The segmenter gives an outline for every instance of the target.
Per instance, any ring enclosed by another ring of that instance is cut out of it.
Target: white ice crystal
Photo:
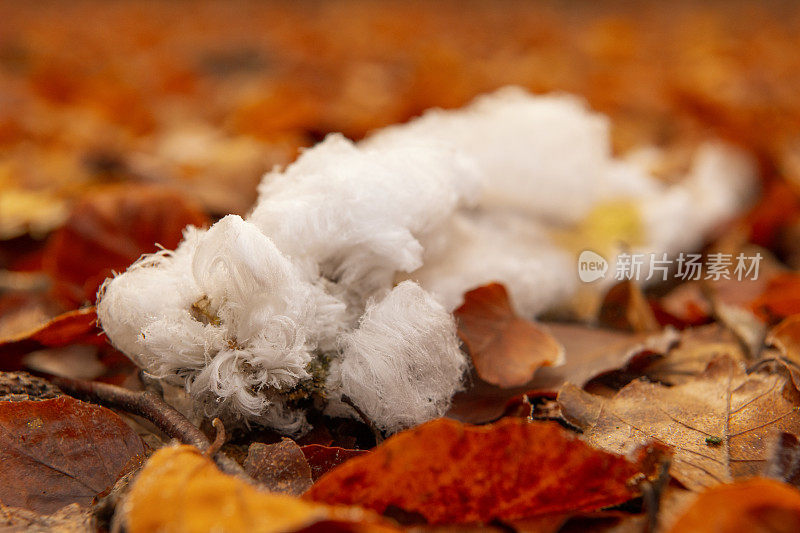
[[[353,390],[354,361],[387,369],[391,374],[365,379],[351,399],[363,412],[378,413],[373,422],[390,433],[444,413],[455,390],[459,389],[466,361],[459,349],[452,316],[411,281],[392,290],[396,273],[413,271],[422,265],[424,249],[433,247],[442,227],[475,190],[476,172],[466,158],[447,149],[413,144],[376,150],[360,148],[340,136],[332,136],[304,154],[284,172],[266,176],[260,202],[247,220],[230,214],[207,230],[189,229],[178,249],[143,257],[123,274],[106,283],[99,295],[98,314],[110,340],[156,378],[184,385],[208,415],[238,417],[296,434],[307,428],[304,409],[297,405],[301,399],[334,413],[353,415],[353,408],[341,403],[341,396]],[[379,343],[376,330],[385,336],[387,348],[370,359],[356,347]],[[394,380],[416,383],[416,392],[390,393],[385,385]],[[403,351],[391,352],[388,343],[393,334],[395,347]]]
[[[592,207],[604,184],[600,178],[604,168],[611,160],[609,123],[605,116],[590,112],[582,99],[569,95],[533,97],[521,88],[508,87],[481,97],[465,108],[453,111],[432,110],[407,124],[388,127],[378,132],[365,141],[367,145],[376,147],[408,142],[444,142],[475,160],[485,183],[480,198],[480,206],[506,210],[519,210],[535,217],[560,222],[576,222]]]
[[[363,308],[363,299],[375,292],[390,287],[397,272],[410,272],[423,265],[423,252],[432,246],[442,227],[457,208],[475,196],[478,185],[477,170],[467,156],[434,142],[424,146],[411,140],[380,149],[358,146],[338,135],[331,135],[324,141],[306,152],[283,172],[272,172],[266,176],[260,187],[260,199],[249,219],[269,236],[279,248],[315,272],[355,295]]]
[[[735,213],[746,195],[752,168],[744,156],[719,144],[702,149],[687,177],[671,187],[652,177],[643,164],[612,157],[608,119],[589,111],[581,99],[564,95],[535,97],[513,87],[482,98],[460,111],[432,111],[406,124],[388,128],[357,144],[335,134],[303,153],[294,164],[266,175],[259,189],[259,199],[249,217],[227,216],[207,230],[188,227],[179,248],[142,257],[124,273],[106,282],[99,294],[98,315],[111,341],[153,377],[185,387],[205,414],[266,425],[294,435],[306,430],[309,407],[336,416],[367,416],[374,425],[390,433],[443,414],[461,384],[467,362],[459,347],[450,310],[459,305],[464,291],[497,280],[507,285],[517,309],[531,318],[570,299],[577,290],[574,250],[563,242],[599,204],[623,200],[638,206],[644,241],[634,244],[644,251],[673,253],[696,247],[714,227]]]
[[[342,338],[342,357],[331,372],[330,385],[359,403],[365,413],[379,428],[390,431],[414,426],[421,421],[440,416],[449,406],[451,396],[442,394],[443,384],[449,391],[458,386],[457,376],[461,376],[466,368],[466,361],[458,346],[455,324],[450,314],[425,291],[413,282],[406,281],[399,284],[383,299],[368,306],[357,329]]]
[[[673,254],[697,248],[715,227],[735,216],[751,195],[755,173],[752,159],[732,147],[715,143],[701,146],[686,177],[672,187],[654,178],[644,164],[612,157],[610,125],[606,117],[590,111],[583,100],[570,95],[532,96],[521,88],[509,87],[479,98],[465,108],[451,111],[431,110],[408,123],[382,129],[363,142],[366,146],[385,148],[410,142],[447,143],[454,151],[470,155],[478,166],[481,195],[471,209],[460,209],[451,220],[448,246],[430,255],[423,267],[409,276],[439,296],[449,309],[456,308],[466,290],[494,281],[504,282],[518,311],[529,318],[560,305],[574,294],[578,285],[575,251],[562,246],[556,237],[574,229],[598,205],[623,200],[635,204],[645,242],[620,242],[614,250],[603,250],[611,262],[612,275],[595,285],[599,291],[613,283],[614,258],[620,251]]]

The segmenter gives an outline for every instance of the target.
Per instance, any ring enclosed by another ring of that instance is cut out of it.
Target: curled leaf
[[[497,282],[466,292],[463,305],[454,311],[459,325],[459,335],[468,349],[477,373],[486,382],[503,387],[521,386],[531,380],[537,369],[543,366],[560,365],[564,360],[564,347],[539,325],[521,318],[514,312],[505,287]]]
[[[469,423],[484,423],[496,420],[502,415],[507,401],[532,390],[543,391],[557,391],[566,381],[582,386],[597,376],[624,367],[632,360],[666,354],[681,338],[675,328],[667,328],[656,334],[633,334],[589,327],[582,325],[549,323],[548,328],[565,348],[565,365],[545,367],[538,370],[533,380],[521,387],[511,388],[501,388],[476,379],[468,390],[455,396],[448,417]]]
[[[598,322],[602,325],[621,330],[637,333],[658,331],[660,327],[653,311],[639,286],[631,280],[624,280],[612,287],[606,295],[601,305],[598,316]]]
[[[97,325],[97,316],[94,306],[66,312],[31,330],[6,339],[0,339],[0,360],[4,369],[15,369],[19,367],[22,356],[35,350],[64,347],[76,344],[101,345],[107,343],[102,331]]]
[[[784,357],[795,365],[800,367],[800,314],[787,317],[771,329],[766,338],[766,343],[773,346],[779,350]]]

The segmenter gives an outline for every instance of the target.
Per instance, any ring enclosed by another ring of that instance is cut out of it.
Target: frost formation
[[[611,157],[608,120],[589,111],[580,99],[563,95],[535,97],[510,87],[481,98],[462,110],[429,112],[408,124],[386,128],[357,145],[337,134],[303,152],[295,163],[267,174],[259,188],[259,200],[249,217],[227,216],[208,229],[187,228],[178,249],[143,256],[124,273],[106,282],[98,295],[98,315],[110,341],[154,377],[186,389],[206,415],[260,424],[297,436],[309,428],[305,412],[312,407],[332,415],[357,417],[352,404],[389,434],[443,414],[462,382],[467,363],[459,347],[451,310],[460,303],[462,292],[491,281],[504,282],[519,310],[530,317],[563,303],[576,292],[575,254],[553,236],[576,226],[600,203],[624,199],[639,205],[644,236],[641,249],[672,253],[697,246],[714,226],[734,214],[745,197],[753,168],[741,154],[719,144],[703,148],[685,179],[669,187],[652,177],[643,164]]]

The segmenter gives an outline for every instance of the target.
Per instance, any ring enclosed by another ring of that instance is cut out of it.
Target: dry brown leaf
[[[433,524],[487,522],[495,519],[506,520],[595,509],[624,502],[635,495],[629,479],[641,471],[641,467],[621,457],[589,447],[573,434],[554,423],[530,422],[509,418],[488,426],[467,426],[451,420],[438,419],[392,437],[367,455],[352,459],[325,475],[303,497],[307,499],[327,503],[359,505],[384,513],[388,508],[398,508],[408,513],[417,513]]]
[[[769,345],[773,346],[779,350],[783,357],[800,368],[800,314],[787,317],[769,331],[765,342]]]
[[[521,386],[529,381],[540,367],[563,364],[565,348],[539,325],[517,316],[512,307],[505,287],[497,282],[467,292],[464,296],[464,302],[454,313],[459,325],[459,336],[467,347],[477,373],[486,382],[503,387]]]
[[[652,309],[642,292],[639,285],[630,280],[624,280],[612,287],[605,296],[599,310],[598,317],[598,324],[615,329],[637,333],[657,332],[661,329]]]
[[[670,533],[792,533],[800,531],[800,491],[778,481],[762,478],[755,478],[726,485],[720,485],[712,488],[701,494],[682,516],[672,526]]]
[[[84,533],[91,530],[91,512],[75,503],[68,505],[51,514],[40,514],[24,509],[6,506],[0,503],[0,531],[24,531],[28,533],[47,533],[51,532],[66,533]]]
[[[95,496],[113,485],[122,473],[144,458],[144,447],[140,437],[111,410],[67,397],[38,401],[0,402],[0,489],[0,501],[7,505],[45,513],[55,512],[65,505],[73,503],[88,505]]]
[[[291,439],[283,438],[281,442],[273,444],[253,443],[249,446],[248,454],[243,465],[246,472],[264,487],[272,492],[297,496],[306,491],[312,484],[312,471],[301,448]]]
[[[447,416],[468,423],[484,423],[498,419],[503,414],[507,400],[534,390],[541,391],[555,391],[566,382],[576,383],[582,386],[598,375],[623,367],[630,361],[641,356],[664,354],[679,340],[679,333],[670,327],[657,334],[635,334],[599,329],[581,325],[548,323],[547,328],[565,348],[565,364],[557,367],[544,367],[538,370],[533,380],[520,387],[505,389],[490,384],[476,378],[469,390],[456,395]]]
[[[731,356],[734,360],[744,362],[746,358],[741,345],[730,330],[716,324],[687,329],[681,332],[678,343],[662,357],[654,360],[645,367],[641,373],[653,380],[672,385],[680,384],[693,379],[704,371],[712,360],[721,355]]]
[[[653,301],[653,309],[657,319],[663,325],[670,325],[681,328],[706,324],[711,321],[711,306],[702,289],[702,281],[689,281],[679,285],[663,296]]]
[[[767,443],[780,432],[800,433],[800,395],[782,368],[773,373],[745,373],[743,366],[726,355],[713,360],[702,374],[677,386],[671,387],[639,380],[630,383],[612,398],[607,399],[589,394],[570,384],[563,386],[558,398],[564,418],[582,429],[587,442],[614,453],[627,453],[640,444],[653,440],[672,447],[676,450],[670,473],[688,488],[698,490],[759,472],[767,458]]]
[[[153,531],[192,532],[224,531],[232,533],[296,532],[313,526],[320,531],[333,531],[342,530],[367,533],[387,533],[400,531],[373,513],[353,507],[335,507],[311,503],[290,496],[259,491],[241,480],[220,472],[212,462],[191,445],[161,448],[148,461],[134,482],[124,508],[127,531],[134,533],[148,533]]]
[[[716,302],[712,300],[715,318],[717,322],[731,331],[736,337],[750,360],[757,360],[764,345],[766,330],[764,323],[751,311],[743,307]]]
[[[636,357],[649,354],[658,355],[666,354],[681,338],[680,333],[671,327],[654,334],[630,334],[575,325],[550,324],[550,329],[556,337],[565,346],[566,360],[565,364],[559,367],[541,369],[534,382],[535,388],[556,390],[566,381],[582,386],[600,374],[623,367]]]
[[[51,399],[64,395],[59,389],[46,380],[29,374],[25,372],[0,372],[0,401],[15,401],[36,400]]]

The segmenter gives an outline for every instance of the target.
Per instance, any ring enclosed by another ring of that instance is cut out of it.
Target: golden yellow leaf
[[[132,533],[158,531],[165,532],[204,532],[211,531],[267,533],[296,531],[314,524],[333,527],[340,524],[348,524],[348,531],[371,533],[399,531],[374,513],[355,507],[329,506],[305,502],[293,497],[261,491],[241,480],[223,473],[193,446],[177,446],[160,449],[152,456],[137,477],[129,495],[125,510],[128,531]]]

